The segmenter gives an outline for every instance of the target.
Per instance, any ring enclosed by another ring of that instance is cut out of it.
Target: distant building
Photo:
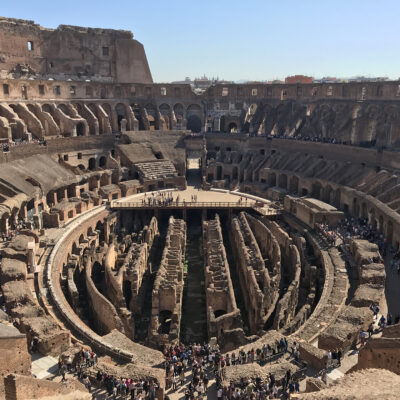
[[[314,78],[312,77],[301,75],[293,75],[295,76],[290,76],[285,78],[285,83],[288,84],[298,84],[296,83],[305,84],[309,84],[313,83]]]

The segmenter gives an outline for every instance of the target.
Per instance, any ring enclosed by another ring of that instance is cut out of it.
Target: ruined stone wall
[[[294,274],[292,275],[292,279],[288,287],[286,292],[283,296],[278,302],[275,313],[275,316],[273,324],[273,328],[278,330],[282,328],[290,322],[293,318],[296,312],[298,301],[300,281],[301,267],[300,256],[297,247],[294,245],[290,245],[289,250],[289,257],[291,266],[290,270],[294,271]]]
[[[56,382],[43,379],[37,379],[33,377],[24,375],[12,374],[5,379],[5,400],[27,400],[45,398],[57,398],[61,397],[68,400],[89,400],[93,397],[87,390],[82,383],[76,380],[70,380],[66,383]]]
[[[90,304],[95,317],[93,320],[97,328],[98,333],[102,335],[109,333],[114,329],[117,329],[123,332],[123,325],[118,315],[117,311],[111,302],[98,291],[91,277],[92,271],[92,259],[89,257],[85,267],[85,282]]]
[[[400,339],[398,338],[374,337],[369,340],[364,347],[359,350],[357,369],[378,368],[386,369],[398,374],[400,373]]]
[[[253,334],[257,333],[264,326],[267,311],[274,300],[269,294],[271,289],[271,279],[267,268],[265,264],[256,240],[247,221],[246,214],[242,212],[238,217],[233,217],[230,230],[232,247],[236,258],[236,264],[241,285],[244,295],[245,305],[248,313],[250,329]]]
[[[15,373],[23,375],[30,375],[31,371],[31,356],[28,351],[28,345],[26,335],[19,334],[14,337],[0,337],[0,379],[2,380],[10,374]],[[0,386],[3,386],[1,381]]]
[[[42,27],[31,21],[4,18],[0,18],[0,45],[2,61],[1,69],[4,75],[10,73],[16,76],[27,74],[29,75],[36,74],[44,76],[49,75],[60,79],[84,77],[100,81],[117,82],[153,82],[143,47],[140,43],[134,40],[131,32],[106,29],[89,28],[61,25],[55,30]]]
[[[186,238],[186,225],[184,221],[170,216],[165,245],[160,266],[154,283],[152,295],[152,315],[149,327],[148,342],[154,346],[158,346],[168,343],[176,343],[179,339],[183,290],[183,272]]]
[[[203,239],[204,253],[205,277],[208,332],[209,338],[216,337],[221,345],[224,345],[226,332],[238,328],[242,328],[242,324],[240,312],[237,306],[231,279],[229,266],[223,241],[222,233],[219,216],[217,214],[214,220],[203,221]]]

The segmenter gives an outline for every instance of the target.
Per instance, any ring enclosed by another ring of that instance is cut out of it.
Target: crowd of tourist
[[[40,146],[47,146],[47,143],[45,139],[41,140],[33,139],[31,142],[25,139],[23,140],[13,141],[4,143],[0,143],[0,147],[4,153],[9,152],[11,148],[17,146],[27,144],[37,144]]]
[[[257,363],[262,366],[275,357],[281,357],[290,350],[293,360],[299,361],[298,346],[294,342],[289,350],[287,340],[283,338],[272,345],[266,344],[259,348],[255,348],[245,351],[234,352],[224,355],[220,352],[219,344],[211,345],[207,344],[186,346],[182,344],[174,347],[164,347],[163,351],[165,358],[166,382],[166,388],[173,392],[187,385],[184,391],[186,400],[200,399],[207,395],[208,385],[211,379],[215,377],[218,400],[237,400],[241,399],[264,400],[268,398],[276,398],[288,392],[292,393],[299,390],[299,382],[294,378],[289,369],[282,379],[277,380],[272,373],[268,378],[242,379],[238,382],[227,382],[225,372],[226,367],[243,364]],[[185,372],[192,370],[190,381],[186,382]]]

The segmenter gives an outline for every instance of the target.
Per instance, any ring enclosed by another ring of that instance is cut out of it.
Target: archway
[[[290,180],[289,187],[289,191],[294,194],[297,194],[298,192],[299,180],[297,176],[292,176],[292,178]]]
[[[191,116],[187,118],[187,129],[192,131],[193,133],[197,133],[201,132],[202,128],[202,124],[201,120],[198,116],[194,115]]]
[[[285,189],[287,189],[287,175],[285,174],[281,174],[279,177],[279,187]]]
[[[122,119],[127,119],[126,116],[126,112],[125,105],[121,103],[118,103],[115,108],[117,115],[118,130],[121,130],[121,123]]]
[[[226,311],[224,310],[217,310],[214,312],[215,318],[217,318],[226,314]]]
[[[89,160],[88,169],[90,170],[94,170],[96,167],[96,159],[94,158],[90,158]]]
[[[99,167],[104,168],[106,167],[106,158],[105,156],[101,156],[99,160]]]
[[[221,180],[222,178],[222,166],[218,165],[220,166],[217,166],[216,173],[216,180]]]
[[[93,281],[97,288],[103,281],[104,277],[105,273],[104,275],[105,270],[103,265],[96,261],[93,264],[92,268],[92,272],[91,277]]]
[[[238,178],[238,167],[235,166],[232,171],[232,178],[233,180],[237,180]]]
[[[172,322],[171,318],[172,316],[172,312],[168,310],[164,310],[159,313],[159,316],[160,330],[162,334],[169,334],[171,326],[171,322]]]
[[[269,186],[272,187],[276,186],[276,175],[275,173],[271,173],[268,178],[269,182]]]
[[[77,136],[85,136],[85,127],[84,123],[81,123],[81,122],[76,125],[76,130]]]
[[[316,182],[312,184],[312,197],[316,199],[320,199],[321,195],[321,193],[322,185],[318,182]]]
[[[238,131],[238,127],[236,123],[232,122],[228,125],[228,133],[237,133]]]

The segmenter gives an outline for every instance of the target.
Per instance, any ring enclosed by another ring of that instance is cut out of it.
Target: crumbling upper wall
[[[4,75],[12,73],[15,77],[39,74],[43,76],[51,76],[62,80],[68,77],[87,77],[103,81],[128,83],[133,82],[152,83],[152,78],[143,45],[134,39],[132,33],[128,31],[94,28],[88,28],[65,25],[61,25],[56,29],[46,29],[30,21],[4,18],[0,18],[0,67]]]

